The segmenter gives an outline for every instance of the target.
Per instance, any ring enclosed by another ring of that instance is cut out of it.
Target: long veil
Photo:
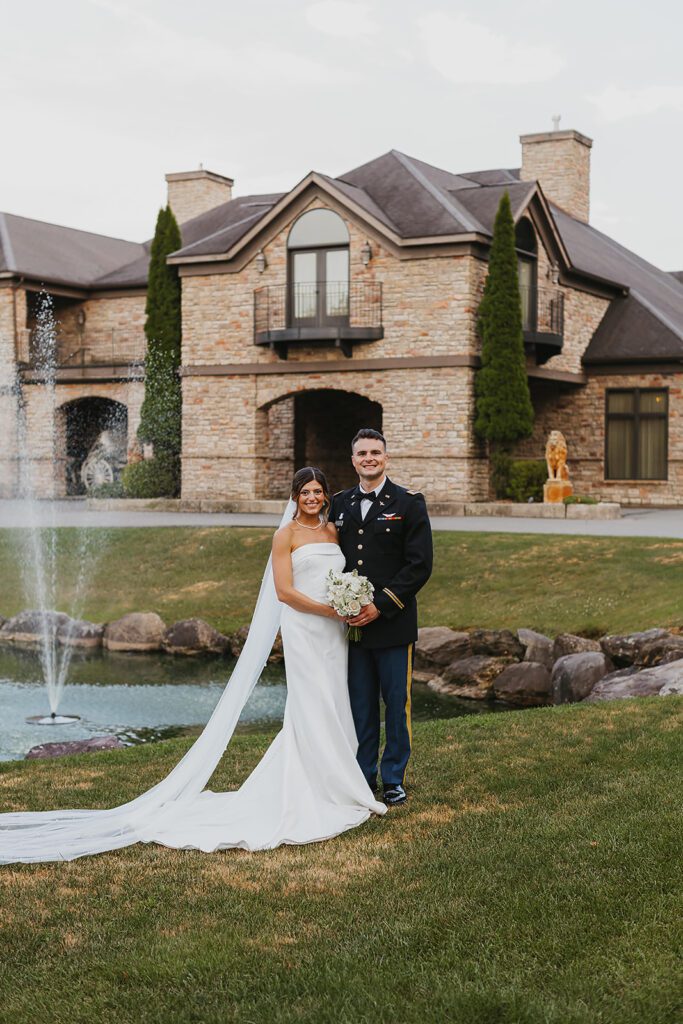
[[[143,825],[146,837],[153,831],[155,816],[173,805],[174,817],[182,818],[205,787],[232,737],[241,712],[260,677],[279,629],[282,605],[276,596],[270,557],[262,581],[247,639],[231,677],[212,715],[200,736],[177,765],[162,781],[130,802],[108,810],[70,810],[39,812],[0,813],[0,863],[64,861],[128,846],[140,841],[138,830]],[[290,499],[282,518],[281,525],[291,519],[295,506]]]

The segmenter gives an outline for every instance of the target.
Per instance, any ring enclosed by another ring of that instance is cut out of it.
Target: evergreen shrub
[[[148,499],[158,497],[175,497],[178,492],[178,476],[177,461],[173,456],[162,454],[152,459],[130,464],[122,471],[122,482],[126,497],[137,499]]]
[[[175,488],[179,488],[181,441],[182,397],[179,370],[181,359],[181,291],[177,268],[167,264],[166,259],[169,254],[181,247],[181,233],[172,211],[169,206],[159,211],[154,239],[151,247],[146,310],[145,332],[147,340],[147,350],[145,362],[145,392],[137,438],[143,443],[152,443],[157,466],[153,469],[137,469],[132,473],[130,486],[146,490],[155,478],[166,488],[158,496],[167,496],[170,463]]]
[[[511,443],[532,434],[534,413],[529,390],[525,356],[514,223],[509,195],[506,191],[500,202],[495,221],[484,292],[479,311],[478,327],[481,338],[481,367],[475,376],[476,412],[474,428],[477,434],[489,442],[491,451],[508,450]]]
[[[103,499],[120,498],[125,497],[125,490],[121,480],[117,480],[112,483],[104,483],[87,491],[87,498]]]
[[[547,467],[544,460],[511,460],[507,485],[505,496],[516,502],[528,502],[530,498],[537,502],[543,502],[543,487],[547,478]]]

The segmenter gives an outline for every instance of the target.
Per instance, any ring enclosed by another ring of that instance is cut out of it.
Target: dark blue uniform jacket
[[[380,613],[380,617],[362,629],[361,645],[371,648],[390,647],[413,643],[417,638],[417,611],[416,594],[428,580],[432,570],[432,535],[425,502],[422,494],[409,491],[387,479],[381,494],[362,520],[360,492],[357,487],[337,493],[332,500],[330,519],[337,527],[341,549],[346,559],[346,571],[357,569],[359,574],[368,577],[375,587],[374,602]]]

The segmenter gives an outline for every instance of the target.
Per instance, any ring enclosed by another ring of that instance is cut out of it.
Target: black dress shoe
[[[401,804],[405,802],[407,798],[406,792],[403,786],[399,784],[390,784],[384,786],[383,798],[385,803],[390,806],[393,806]]]

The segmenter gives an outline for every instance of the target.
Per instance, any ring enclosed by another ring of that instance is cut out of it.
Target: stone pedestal
[[[561,503],[565,497],[573,495],[573,488],[571,482],[564,480],[554,480],[548,479],[544,485],[543,494],[543,499],[544,503]]]

